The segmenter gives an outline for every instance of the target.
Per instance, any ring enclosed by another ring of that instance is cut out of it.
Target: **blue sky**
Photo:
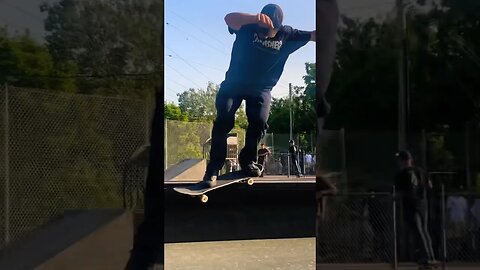
[[[303,0],[299,1],[285,0],[238,0],[234,1],[230,0],[165,0],[165,101],[177,102],[177,94],[191,88],[205,88],[209,80],[219,85],[223,80],[229,64],[231,50],[235,35],[230,34],[224,21],[224,16],[231,12],[259,13],[264,5],[271,3],[279,4],[284,12],[284,23],[298,29],[305,30],[315,30],[315,0]],[[284,97],[288,95],[288,83],[298,86],[304,86],[302,78],[305,74],[305,62],[315,63],[315,43],[311,42],[290,56],[279,82],[271,94],[275,97]],[[395,0],[338,0],[341,13],[347,14],[351,17],[366,17],[384,14],[392,9],[394,5]]]
[[[284,23],[303,30],[315,30],[315,0],[273,0],[269,1],[259,0],[165,0],[165,22],[170,24],[165,26],[165,76],[166,80],[165,99],[169,101],[176,101],[176,94],[190,88],[205,88],[209,80],[218,84],[222,82],[229,63],[231,47],[235,37],[229,34],[223,19],[227,13],[236,11],[251,13],[258,13],[264,5],[271,2],[278,4],[283,8],[285,15]],[[55,0],[0,0],[0,25],[7,25],[13,31],[28,28],[33,36],[42,43],[45,34],[43,24],[46,14],[40,13],[39,7],[42,2],[58,2]],[[290,56],[280,81],[273,91],[274,97],[280,97],[288,95],[288,82],[303,87],[302,75],[305,75],[305,62],[315,62],[315,48],[314,43],[310,43]],[[338,0],[341,13],[353,17],[364,18],[384,14],[393,8],[395,0]]]
[[[176,94],[184,91],[186,87],[191,88],[205,88],[209,80],[219,85],[223,80],[229,64],[231,50],[235,35],[230,34],[224,21],[224,16],[231,12],[244,12],[254,14],[259,13],[263,6],[271,2],[280,5],[284,12],[284,24],[303,30],[315,30],[315,0],[309,0],[296,1],[286,0],[268,1],[256,0],[228,1],[222,0],[184,0],[180,1],[172,0],[165,0],[165,83],[166,87],[165,99],[169,101],[176,101]],[[311,42],[290,56],[279,83],[273,90],[273,96],[279,97],[288,95],[288,83],[304,86],[302,77],[305,73],[305,62],[315,62],[315,44]]]

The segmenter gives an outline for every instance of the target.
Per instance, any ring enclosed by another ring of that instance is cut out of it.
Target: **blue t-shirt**
[[[232,85],[233,86],[244,85],[270,91],[276,85],[283,71],[286,62],[290,54],[307,44],[311,37],[311,32],[298,30],[288,26],[282,26],[274,38],[261,39],[257,33],[259,26],[256,24],[249,24],[236,31],[229,27],[230,34],[236,34],[236,39],[232,48],[230,65],[222,86]]]

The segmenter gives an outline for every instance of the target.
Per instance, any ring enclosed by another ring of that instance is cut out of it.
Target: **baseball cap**
[[[412,159],[413,159],[412,156],[410,152],[406,150],[402,150],[396,153],[396,157],[397,157],[402,160],[405,161]]]
[[[261,12],[263,14],[267,15],[272,21],[275,30],[281,28],[283,20],[283,12],[279,5],[273,4],[266,4],[268,5],[264,6]]]

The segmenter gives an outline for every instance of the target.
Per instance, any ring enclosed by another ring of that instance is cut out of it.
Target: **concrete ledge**
[[[164,174],[164,181],[175,181],[189,179],[197,179],[199,182],[203,176],[205,172],[206,166],[206,160],[202,159],[186,159],[171,167],[166,170]]]

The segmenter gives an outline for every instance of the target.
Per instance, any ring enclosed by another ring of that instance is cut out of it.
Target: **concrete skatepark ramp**
[[[186,159],[170,167],[165,171],[164,176],[164,181],[181,181],[189,179],[196,179],[200,180],[203,176],[205,172],[206,166],[206,159]]]
[[[133,236],[133,224],[132,215],[122,209],[110,209],[106,210],[79,210],[69,211],[34,231],[28,236],[21,240],[10,245],[0,252],[0,269],[16,270],[21,269],[40,269],[44,270],[63,269],[75,270],[86,269],[123,269],[129,257]]]

